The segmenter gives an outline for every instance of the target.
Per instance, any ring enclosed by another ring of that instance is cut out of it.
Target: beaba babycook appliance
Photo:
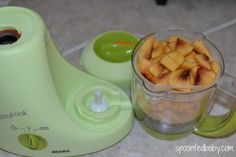
[[[131,69],[132,71],[131,64],[131,55],[135,46],[139,40],[138,37],[130,33],[122,31],[109,31],[99,35],[86,45],[82,52],[81,59],[81,63],[86,72],[97,77],[115,84],[125,90],[130,90],[130,85]]]
[[[85,154],[101,150],[116,143],[126,136],[132,128],[134,119],[132,108],[129,98],[124,91],[108,82],[98,79],[83,72],[77,69],[64,60],[64,59],[57,50],[43,21],[39,15],[28,9],[17,7],[4,7],[0,9],[0,115],[0,148],[9,152],[25,156],[53,156],[57,157],[62,156],[72,156]]]
[[[132,56],[132,61],[133,71],[131,87],[132,101],[136,117],[143,127],[152,135],[162,139],[172,140],[180,138],[192,133],[208,137],[219,137],[227,135],[235,130],[236,126],[236,115],[235,111],[236,97],[236,79],[224,72],[224,62],[221,54],[217,48],[204,36],[198,33],[194,33],[177,30],[162,30],[153,35],[160,40],[165,40],[172,35],[180,36],[190,40],[199,39],[203,41],[208,47],[212,53],[213,57],[217,60],[220,65],[221,72],[219,74],[217,81],[209,87],[196,90],[189,92],[179,92],[171,90],[162,90],[167,88],[160,85],[155,85],[149,81],[141,74],[137,64],[138,64],[138,60],[139,50],[148,37],[143,38],[137,45]],[[223,106],[230,111],[225,114],[221,115],[214,115],[210,113],[211,109],[217,104]]]

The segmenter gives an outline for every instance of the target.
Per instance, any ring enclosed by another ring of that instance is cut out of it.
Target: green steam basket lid
[[[130,33],[122,31],[110,31],[101,34],[96,37],[84,48],[82,53],[81,60],[83,66],[86,71],[91,74],[102,79],[109,81],[119,86],[124,89],[128,89],[130,86],[131,64],[130,60],[132,52],[139,39],[138,37]]]

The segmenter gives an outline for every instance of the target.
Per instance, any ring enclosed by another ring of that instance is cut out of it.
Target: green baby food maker
[[[24,8],[16,7],[6,7],[0,9],[0,114],[0,148],[12,153],[25,156],[43,156],[52,157],[81,155],[101,150],[116,143],[126,136],[132,128],[134,119],[131,104],[129,98],[124,91],[110,83],[96,78],[85,73],[77,69],[64,60],[64,59],[57,50],[43,21],[35,12]]]

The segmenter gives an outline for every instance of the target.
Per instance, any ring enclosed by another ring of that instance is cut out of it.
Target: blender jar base
[[[173,140],[177,140],[185,137],[191,134],[191,132],[182,133],[176,134],[166,134],[159,132],[157,132],[157,131],[145,126],[142,122],[139,121],[139,123],[144,130],[149,134],[154,137],[162,140],[171,140],[169,141]]]

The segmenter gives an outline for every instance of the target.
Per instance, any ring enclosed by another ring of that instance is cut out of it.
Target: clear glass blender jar
[[[132,68],[133,68],[131,84],[131,94],[133,106],[136,118],[144,127],[150,130],[159,134],[168,135],[184,135],[189,134],[195,131],[199,131],[201,135],[200,126],[206,126],[205,129],[208,130],[207,125],[216,125],[222,123],[227,119],[234,113],[234,105],[229,109],[232,111],[220,117],[209,117],[209,112],[215,102],[216,101],[212,100],[219,96],[215,94],[220,81],[222,82],[225,66],[224,68],[224,63],[223,58],[219,50],[203,35],[199,33],[186,32],[179,30],[163,30],[165,31],[160,31],[154,34],[159,40],[163,40],[168,39],[171,35],[175,35],[183,37],[187,39],[192,40],[198,39],[202,40],[207,47],[211,53],[212,57],[219,63],[220,71],[216,77],[215,82],[209,86],[203,88],[199,88],[195,87],[196,90],[189,92],[181,92],[170,90],[160,90],[164,86],[157,85],[152,83],[143,76],[140,72],[138,66],[138,62],[139,48],[149,36],[145,37],[137,44],[132,56]],[[234,95],[230,94],[236,105],[235,92]],[[211,124],[206,122],[208,118],[213,119]],[[217,128],[216,127],[208,129],[211,131],[217,130]],[[233,83],[234,79],[230,79],[232,81],[227,83]],[[235,126],[231,126],[231,129],[236,127]],[[221,99],[227,99],[225,97]],[[221,90],[220,92],[225,92]]]

